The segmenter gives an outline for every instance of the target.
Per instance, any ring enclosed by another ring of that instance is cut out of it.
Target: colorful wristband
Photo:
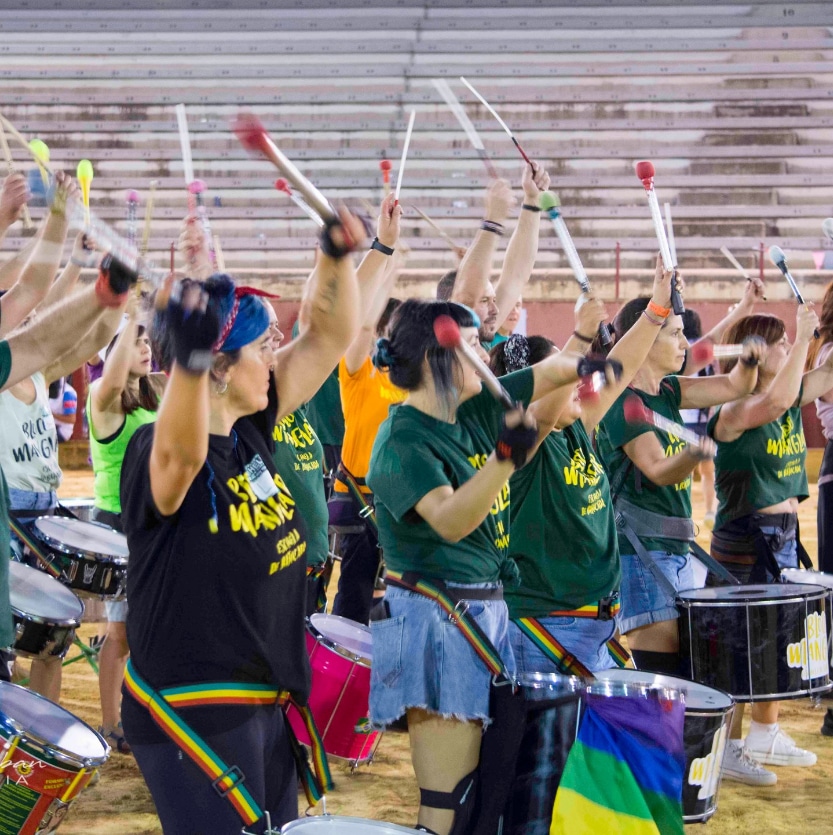
[[[650,312],[662,319],[667,318],[671,312],[671,308],[665,308],[658,305],[652,301],[649,301],[647,308]]]

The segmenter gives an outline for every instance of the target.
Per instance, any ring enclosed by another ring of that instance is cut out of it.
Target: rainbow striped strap
[[[62,573],[44,553],[41,549],[43,547],[26,526],[13,518],[9,518],[9,524],[11,529],[24,544],[31,550],[38,560],[39,566],[46,573],[56,579],[60,579]]]
[[[594,678],[592,672],[579,661],[574,655],[570,654],[542,624],[536,618],[520,618],[512,620],[524,634],[566,675],[573,675],[590,679]]]
[[[211,780],[219,795],[228,799],[246,826],[253,824],[263,817],[263,812],[244,786],[245,776],[237,766],[228,766],[174,711],[162,695],[153,690],[137,673],[130,658],[126,667],[124,681],[129,692],[137,701],[145,706],[158,726]],[[241,704],[241,701],[223,702],[216,698],[189,702],[193,704]],[[214,686],[210,685],[206,687],[169,689],[183,693],[188,690],[210,691]],[[272,689],[272,703],[278,700],[278,691]],[[255,694],[255,698],[265,698],[259,685],[253,686],[262,692]],[[245,689],[246,685],[235,684],[235,688]],[[256,701],[250,703],[263,704],[267,702]]]
[[[606,646],[611,657],[618,667],[623,668],[627,667],[631,660],[631,656],[625,648],[614,638],[612,638],[607,641]]]
[[[312,757],[312,768],[311,768],[304,748],[297,740],[289,722],[286,723],[298,770],[301,783],[310,806],[315,806],[326,792],[332,790],[334,786],[323,742],[310,709],[305,706],[300,706],[293,699],[292,704],[298,712],[303,721],[310,739],[310,746]]]
[[[429,580],[413,572],[402,573],[387,569],[385,575],[386,584],[405,589],[432,599],[446,612],[451,622],[457,625],[476,653],[486,665],[492,675],[509,680],[513,680],[498,652],[473,618],[467,614],[465,606],[460,605],[460,599],[455,599],[450,589],[440,580]]]
[[[608,603],[601,601],[594,604],[590,604],[571,610],[555,610],[548,613],[548,616],[559,616],[607,620],[613,620],[619,612],[621,607],[618,596]]]

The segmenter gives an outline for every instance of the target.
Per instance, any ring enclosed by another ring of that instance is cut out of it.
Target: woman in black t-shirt
[[[125,454],[121,485],[122,520],[130,549],[128,636],[131,658],[125,678],[124,730],[155,802],[165,833],[263,833],[268,813],[273,827],[297,817],[297,778],[281,704],[287,694],[305,704],[310,680],[304,637],[306,531],[294,500],[272,461],[272,432],[276,419],[300,407],[325,379],[357,331],[356,280],[343,240],[363,238],[363,227],[348,214],[322,234],[322,255],[311,283],[309,328],[303,336],[273,354],[265,308],[252,289],[236,287],[229,277],[216,274],[203,283],[186,279],[161,291],[155,327],[161,332],[164,354],[172,359],[172,370],[157,422],[137,430]]]

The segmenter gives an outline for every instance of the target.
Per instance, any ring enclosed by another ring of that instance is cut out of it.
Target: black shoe
[[[828,709],[824,718],[823,724],[821,728],[821,734],[829,737],[833,737],[833,709]]]

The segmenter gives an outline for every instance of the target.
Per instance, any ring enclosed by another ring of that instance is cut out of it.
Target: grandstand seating
[[[647,276],[656,246],[641,186],[632,172],[635,159],[653,159],[659,200],[671,202],[681,263],[694,278],[731,276],[718,248],[725,244],[753,271],[761,241],[782,245],[815,296],[827,275],[814,269],[811,252],[829,248],[819,224],[833,209],[833,9],[829,3],[726,3],[689,0],[524,0],[523,7],[505,0],[350,0],[335,10],[325,1],[264,0],[187,2],[89,0],[81,14],[69,0],[24,0],[0,16],[0,108],[25,136],[45,139],[56,162],[71,170],[82,156],[94,162],[93,211],[123,231],[124,191],[136,188],[145,200],[151,180],[157,180],[151,256],[162,261],[186,206],[174,104],[187,105],[195,171],[207,184],[207,205],[231,270],[290,282],[308,267],[315,228],[273,185],[276,174],[265,162],[248,157],[228,128],[240,108],[257,112],[279,144],[331,199],[359,207],[381,199],[380,158],[391,158],[395,175],[409,109],[418,111],[401,201],[424,209],[460,244],[469,240],[482,210],[486,171],[430,81],[445,76],[458,93],[501,174],[517,181],[522,164],[506,135],[455,77],[465,74],[497,108],[532,155],[547,161],[576,245],[591,275],[610,278],[618,242],[624,273]],[[446,242],[410,210],[404,228],[410,252],[405,275],[416,282],[454,264]],[[564,277],[566,264],[556,239],[547,228],[542,235],[541,276]],[[23,148],[13,147],[17,165],[30,165]],[[3,245],[16,248],[22,241],[14,229]]]

